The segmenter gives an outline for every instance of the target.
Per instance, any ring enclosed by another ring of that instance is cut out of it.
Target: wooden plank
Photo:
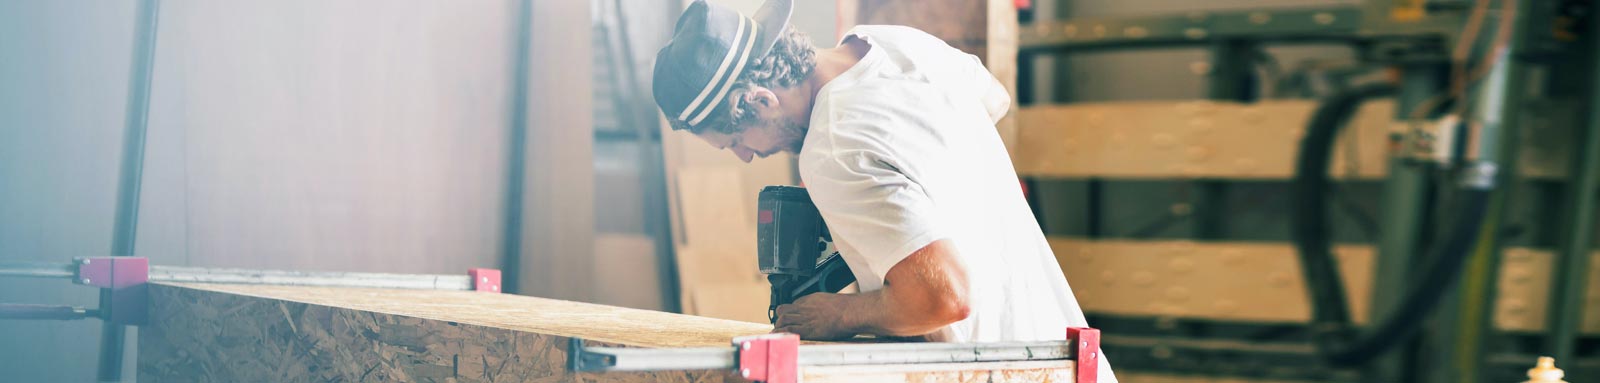
[[[1282,179],[1290,178],[1304,129],[1318,101],[1312,100],[1274,100],[1248,104],[1199,100],[1182,101],[1143,101],[1034,106],[1019,111],[1018,146],[1013,157],[1020,175],[1047,178],[1085,178],[1090,177],[1140,179],[1165,178]],[[1530,102],[1520,133],[1524,148],[1518,152],[1519,177],[1531,179],[1557,179],[1565,177],[1570,157],[1570,142],[1581,118],[1581,106],[1566,100]],[[1330,171],[1333,175],[1360,178],[1380,178],[1386,174],[1394,112],[1393,101],[1376,101],[1363,105],[1345,128]]]
[[[1176,241],[1093,241],[1050,237],[1051,246],[1084,311],[1134,316],[1172,316],[1218,320],[1267,322],[1307,322],[1310,317],[1310,309],[1298,259],[1291,246],[1274,243],[1227,243]],[[1373,252],[1368,246],[1339,246],[1335,250],[1351,304],[1352,316],[1360,324],[1366,320],[1372,276]]]
[[[1297,254],[1289,244],[1275,243],[1087,240],[1054,236],[1049,242],[1084,311],[1133,316],[1171,316],[1218,320],[1261,322],[1308,322],[1309,308]],[[1504,254],[1493,318],[1495,327],[1503,331],[1538,332],[1545,328],[1553,253],[1544,249],[1506,248]],[[1370,246],[1342,245],[1335,250],[1355,321],[1365,323],[1370,300],[1374,254]],[[1593,255],[1581,329],[1585,334],[1600,334],[1600,250]]]
[[[1139,101],[1040,106],[1025,108],[1019,113],[1019,146],[1015,160],[1019,175],[1050,178],[1074,178],[1093,177],[1142,179],[1171,178],[1283,179],[1291,176],[1301,137],[1316,102],[1309,100],[1267,101],[1249,104],[1200,100],[1192,101]],[[1393,103],[1385,101],[1365,104],[1344,131],[1330,174],[1376,179],[1385,173]]]
[[[514,274],[519,290],[512,292],[562,299],[592,301],[595,281],[602,279],[593,274],[594,232],[594,194],[592,100],[591,54],[592,50],[590,4],[582,2],[536,1],[532,3],[531,65],[528,104],[519,106],[527,108],[530,123],[527,127],[524,196],[521,216],[523,220],[520,263]]]
[[[151,323],[139,331],[139,379],[143,381],[553,381],[668,382],[739,381],[726,371],[693,371],[574,375],[565,370],[565,348],[568,337],[581,337],[601,345],[631,347],[695,347],[728,345],[733,336],[760,334],[771,330],[765,325],[503,294],[469,292],[220,285],[152,284],[151,289]]]
[[[729,347],[733,337],[770,332],[768,325],[512,295],[470,292],[157,283],[151,285],[151,323],[140,330],[139,380],[150,381],[482,381],[589,382],[743,382],[729,371],[716,370],[574,374],[565,370],[567,340],[575,336],[601,347]],[[813,368],[803,372],[805,381],[834,382],[880,381],[893,382],[963,381],[1071,382],[1072,361],[907,365]]]
[[[1552,251],[1523,248],[1506,248],[1503,253],[1497,300],[1494,312],[1494,322],[1497,328],[1505,331],[1528,332],[1541,332],[1545,328],[1551,282],[1552,261],[1555,255]],[[1591,260],[1580,330],[1586,334],[1600,334],[1600,252],[1591,253]]]

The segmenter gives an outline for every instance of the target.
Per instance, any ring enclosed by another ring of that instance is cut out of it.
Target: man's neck
[[[847,71],[859,62],[870,48],[866,42],[858,38],[850,37],[842,44],[834,48],[818,49],[817,54],[817,66],[804,84],[807,96],[814,100],[816,96],[825,85]]]

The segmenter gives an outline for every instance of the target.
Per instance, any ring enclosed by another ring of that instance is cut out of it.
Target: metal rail
[[[1076,357],[1072,341],[1046,341],[1041,342],[967,343],[906,343],[803,345],[798,348],[797,366],[909,365],[914,364],[1072,360]],[[569,344],[572,370],[586,372],[735,369],[737,355],[734,347],[651,349],[584,346],[582,339],[572,339]]]
[[[334,287],[409,289],[452,290],[474,290],[474,285],[469,275],[437,275],[345,272],[315,272],[169,266],[150,266],[148,281],[155,282],[237,284]],[[63,264],[30,262],[0,262],[0,277],[61,278],[78,282],[76,263]]]

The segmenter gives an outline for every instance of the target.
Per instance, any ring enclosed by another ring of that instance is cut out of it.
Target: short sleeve
[[[1011,97],[1003,85],[987,68],[983,66],[981,60],[976,56],[968,54],[974,64],[973,83],[976,88],[981,102],[993,123],[998,123],[1009,111],[1012,101]]]
[[[899,167],[879,153],[869,150],[844,150],[814,161],[806,186],[835,240],[849,244],[867,264],[867,268],[881,280],[892,267],[915,251],[941,238],[943,234],[935,217],[937,210],[922,187],[900,171]]]

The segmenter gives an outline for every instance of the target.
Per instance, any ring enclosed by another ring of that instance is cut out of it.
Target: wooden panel
[[[1091,241],[1051,237],[1051,246],[1084,311],[1137,316],[1176,316],[1220,320],[1272,322],[1304,322],[1309,320],[1310,312],[1304,283],[1295,251],[1286,244],[1260,243],[1214,243],[1179,241],[1144,242],[1130,241]],[[1339,246],[1335,250],[1351,304],[1352,316],[1358,323],[1366,320],[1372,276],[1373,251],[1367,246]]]
[[[1309,320],[1309,307],[1297,254],[1289,244],[1267,243],[1160,241],[1095,241],[1057,237],[1049,239],[1054,252],[1085,311],[1134,316],[1176,316],[1207,319],[1267,322],[1304,322]],[[1504,253],[1493,320],[1496,328],[1506,331],[1537,332],[1545,329],[1553,254],[1545,249],[1507,248]],[[1369,246],[1346,245],[1336,247],[1340,270],[1351,302],[1352,315],[1359,322],[1365,322],[1370,299],[1374,254]],[[1581,332],[1600,335],[1600,252],[1595,252],[1592,259]]]
[[[1307,99],[1246,104],[1208,101],[1144,101],[1041,106],[1025,108],[1019,113],[1019,146],[1015,161],[1019,175],[1058,178],[1087,177],[1127,178],[1224,178],[1253,179],[1290,177],[1303,130],[1316,103]],[[1394,106],[1392,102],[1371,102],[1362,107],[1344,131],[1331,170],[1332,174],[1371,178],[1383,176],[1387,163],[1388,131]]]
[[[524,142],[526,152],[521,257],[516,273],[517,293],[590,302],[593,298],[594,282],[605,279],[594,273],[594,202],[592,87],[592,34],[591,4],[584,2],[552,1],[532,1],[529,84],[528,117],[527,136]]]
[[[1498,301],[1494,313],[1494,322],[1497,328],[1507,331],[1538,332],[1545,328],[1550,294],[1552,262],[1554,255],[1551,251],[1520,248],[1508,248],[1503,251],[1503,264],[1499,277]],[[1594,253],[1591,260],[1580,330],[1587,334],[1600,334],[1600,258],[1600,253]]]
[[[568,373],[565,368],[567,340],[572,336],[589,340],[596,345],[619,347],[725,347],[734,337],[770,332],[766,325],[512,295],[471,292],[184,284],[155,284],[151,286],[152,322],[140,330],[139,379],[146,381],[464,381],[598,382],[743,382],[729,371],[712,370],[639,373]],[[907,365],[806,369],[804,379],[810,382],[988,382],[1071,382],[1073,363],[1069,361]]]
[[[694,371],[574,375],[564,371],[566,337],[579,337],[614,346],[661,347],[726,346],[734,336],[768,333],[770,326],[512,295],[469,292],[290,287],[156,284],[151,287],[152,321],[140,331],[139,379],[143,381],[555,381],[672,382],[738,381],[725,371]]]
[[[1013,153],[1019,175],[1049,178],[1190,178],[1283,179],[1290,178],[1304,129],[1318,101],[1310,100],[1278,100],[1247,104],[1194,100],[1190,101],[1140,101],[1038,106],[1025,108],[1018,113],[1020,146]],[[1581,105],[1565,100],[1529,102],[1520,134],[1524,147],[1518,154],[1519,177],[1534,179],[1556,179],[1565,177],[1570,160],[1570,142],[1581,119]],[[1376,101],[1363,106],[1345,129],[1330,174],[1374,179],[1385,175],[1394,104],[1390,101]]]

